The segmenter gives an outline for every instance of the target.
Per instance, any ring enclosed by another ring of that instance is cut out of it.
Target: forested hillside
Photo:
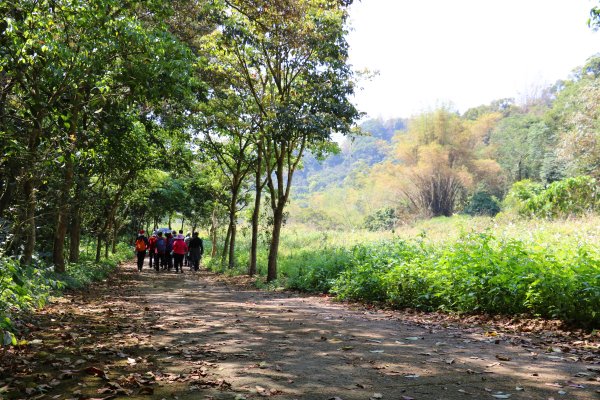
[[[600,84],[600,57],[591,56],[585,65],[575,68],[569,79],[557,82],[520,104],[513,99],[502,99],[459,113],[449,108],[434,109],[412,117],[407,122],[396,120],[368,120],[360,126],[367,136],[355,136],[342,139],[339,154],[326,160],[317,167],[312,159],[307,163],[302,189],[295,192],[292,220],[330,228],[349,228],[370,227],[379,229],[412,222],[416,219],[465,213],[473,215],[496,215],[514,183],[524,181],[545,186],[564,179],[585,176],[595,179],[600,175],[600,148],[598,144]]]
[[[393,119],[385,121],[373,119],[360,124],[356,134],[346,138],[339,137],[341,143],[332,154],[321,155],[309,153],[303,159],[302,168],[295,177],[294,193],[301,195],[322,191],[341,186],[349,176],[383,161],[388,156],[392,139],[397,132],[406,130],[406,121],[402,119]]]

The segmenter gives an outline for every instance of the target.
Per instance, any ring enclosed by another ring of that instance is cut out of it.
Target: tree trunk
[[[283,208],[285,203],[278,204],[278,205],[274,212],[274,223],[271,241],[269,250],[268,261],[268,266],[267,281],[270,282],[277,278],[277,260],[279,244],[280,240],[280,236],[283,220]]]
[[[18,169],[14,167],[14,161],[11,161],[5,168],[3,172],[6,172],[5,176],[1,177],[5,180],[2,183],[2,189],[0,195],[0,217],[4,215],[5,210],[14,202],[14,198],[15,190],[17,183],[15,178],[18,176]]]
[[[223,247],[221,258],[221,264],[224,265],[226,264],[229,247],[230,240],[231,236],[231,225],[228,225],[228,227]]]
[[[57,221],[54,235],[53,256],[53,262],[55,266],[56,272],[65,273],[65,255],[64,250],[67,230],[70,218],[69,213],[70,207],[73,202],[71,195],[71,191],[74,180],[74,168],[73,153],[75,152],[77,143],[77,130],[79,114],[79,97],[76,95],[73,101],[71,124],[68,130],[68,143],[64,153],[65,166],[64,179],[62,183],[61,188],[57,213]]]
[[[65,273],[65,255],[64,251],[66,235],[69,221],[69,207],[72,201],[69,201],[71,189],[73,183],[74,167],[70,152],[65,152],[65,168],[64,179],[61,188],[61,193],[58,206],[56,227],[54,235],[53,256],[53,262],[57,273]]]
[[[252,220],[252,235],[251,239],[250,260],[249,264],[248,275],[253,276],[257,273],[257,258],[258,236],[258,227],[260,210],[261,192],[257,190],[255,201],[255,207],[253,211]]]
[[[109,238],[107,234],[104,243],[104,258],[107,259],[108,259],[109,253]]]
[[[69,262],[75,263],[79,261],[80,252],[81,230],[81,212],[78,198],[74,202],[71,216],[70,233],[70,241]]]
[[[229,260],[228,267],[231,269],[235,267],[235,248],[236,232],[237,228],[235,224],[235,223],[231,225],[231,236],[229,246]]]
[[[25,180],[23,188],[23,193],[25,201],[25,214],[23,230],[24,231],[25,243],[22,261],[23,265],[30,265],[32,261],[36,242],[36,234],[35,211],[37,202],[36,195],[35,178],[33,174],[33,170],[37,161],[37,148],[39,139],[42,133],[42,125],[43,115],[37,115],[35,119],[36,127],[31,131],[28,142],[28,159],[29,163],[25,166]]]
[[[229,212],[229,230],[230,234],[228,246],[230,248],[228,249],[229,255],[228,266],[231,270],[235,265],[235,251],[236,229],[237,200],[239,189],[237,184],[233,189]],[[237,182],[237,178],[235,178],[233,182]]]
[[[261,179],[261,153],[259,150],[257,161],[258,165],[255,176],[255,182],[256,190],[253,214],[252,215],[252,233],[250,255],[250,260],[248,270],[248,275],[253,276],[257,273],[257,257],[258,235],[258,227],[259,221],[262,190]]]
[[[32,176],[28,176],[24,184],[24,195],[26,202],[25,211],[24,228],[25,244],[22,262],[26,266],[31,264],[35,247],[36,237],[35,217],[36,197],[34,183]],[[26,174],[30,175],[30,173]]]
[[[183,216],[181,222],[181,228],[180,228],[183,232],[184,228],[184,222],[185,220]]]
[[[105,258],[108,258],[108,246],[109,238],[113,229],[115,222],[115,217],[118,206],[122,195],[126,188],[127,183],[135,177],[137,171],[130,171],[124,178],[118,190],[106,215],[105,223],[99,234],[104,236],[106,243],[107,248],[105,252]],[[99,262],[99,255],[97,258],[97,262]]]
[[[123,223],[126,221],[119,219],[118,221],[115,217],[115,221],[113,223],[113,229],[111,237],[112,254],[116,254],[116,246],[118,242],[119,234],[125,224]]]
[[[113,221],[112,226],[112,230],[110,233],[109,239],[111,248],[111,254],[115,254],[116,252],[116,245],[119,231],[121,230],[122,222],[114,218]]]
[[[99,263],[101,259],[102,241],[102,236],[100,232],[97,236],[96,254],[95,261],[97,263]]]
[[[217,226],[216,209],[213,209],[211,220],[210,236],[212,244],[211,254],[211,258],[213,258],[214,259],[217,253]]]

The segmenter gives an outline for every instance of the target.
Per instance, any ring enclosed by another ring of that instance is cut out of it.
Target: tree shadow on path
[[[283,399],[441,399],[490,398],[533,399],[563,398],[576,399],[596,399],[600,390],[598,356],[583,362],[580,353],[540,347],[540,335],[509,335],[486,326],[407,320],[399,313],[336,303],[326,298],[260,291],[229,284],[226,278],[207,272],[178,274],[149,271],[137,273],[133,265],[124,265],[111,279],[86,291],[65,297],[36,316],[37,325],[28,338],[31,344],[3,354],[1,385],[7,398],[111,398],[246,399],[268,397]]]

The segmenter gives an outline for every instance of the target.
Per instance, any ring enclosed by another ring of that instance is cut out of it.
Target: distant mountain
[[[341,186],[346,178],[356,170],[364,169],[380,162],[386,157],[391,146],[391,141],[396,132],[406,130],[406,119],[392,119],[388,120],[376,119],[371,119],[361,123],[360,128],[364,135],[353,136],[344,138],[340,145],[340,153],[330,156],[321,162],[313,154],[307,154],[303,160],[303,168],[294,174],[294,196],[299,197],[312,192],[321,191],[330,186]]]

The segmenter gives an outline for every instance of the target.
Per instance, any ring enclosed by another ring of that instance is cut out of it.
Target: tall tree
[[[170,134],[160,135],[156,132],[185,132],[172,124],[181,125],[185,116],[182,110],[189,109],[191,68],[195,65],[190,52],[156,23],[151,26],[144,25],[136,14],[148,5],[162,3],[153,1],[124,4],[115,0],[98,0],[82,2],[72,0],[44,1],[27,1],[0,4],[0,8],[6,16],[0,24],[2,45],[0,61],[0,117],[2,121],[2,152],[8,156],[0,162],[1,217],[8,216],[12,221],[15,253],[21,253],[24,264],[31,262],[38,232],[39,199],[43,198],[45,206],[44,215],[54,214],[56,218],[44,220],[44,232],[49,232],[48,225],[54,224],[53,260],[58,272],[64,268],[64,243],[69,220],[73,220],[71,256],[74,260],[80,225],[77,221],[81,211],[81,192],[96,180],[121,186],[120,180],[137,175],[134,171],[144,167],[142,156],[151,148],[172,148]],[[111,156],[123,157],[125,169],[114,175],[117,164]],[[6,204],[16,204],[13,212],[6,214]],[[108,230],[114,224],[112,218],[106,221]]]
[[[404,174],[409,178],[409,184],[400,189],[413,206],[427,216],[451,216],[471,187],[472,189],[475,176],[489,188],[501,191],[502,181],[493,177],[501,169],[494,160],[489,159],[489,152],[486,148],[490,133],[499,121],[500,113],[480,114],[472,120],[465,119],[450,110],[443,108],[414,117],[410,122],[407,134],[399,137],[396,143],[395,154],[402,161]]]
[[[242,192],[247,184],[248,175],[255,169],[256,155],[255,140],[258,129],[258,120],[256,114],[252,113],[251,105],[243,95],[229,86],[225,88],[215,88],[209,99],[202,108],[203,114],[202,122],[205,153],[213,157],[226,180],[229,191],[229,198],[226,206],[228,210],[229,224],[223,250],[223,263],[227,258],[229,268],[233,268],[235,264],[235,251],[237,231],[237,215],[240,208],[246,206],[247,202]]]
[[[549,114],[556,130],[557,136],[556,157],[566,168],[566,174],[571,176],[585,174],[596,177],[600,176],[600,69],[600,56],[596,55],[588,60],[585,65],[576,69],[571,80],[564,82],[558,93],[552,109]]]
[[[258,141],[262,144],[262,153],[265,160],[273,161],[265,164],[271,211],[273,215],[273,228],[269,252],[267,280],[271,281],[277,278],[277,256],[285,206],[289,198],[293,176],[306,149],[331,141],[332,132],[348,133],[359,114],[348,98],[354,93],[353,73],[347,63],[348,53],[345,25],[348,15],[345,3],[327,0],[263,0],[251,3],[241,0],[223,2],[224,10],[222,23],[223,29],[215,32],[214,37],[226,50],[221,54],[220,61],[240,78],[237,84],[252,95],[252,99],[261,116]]]
[[[511,181],[515,182],[525,179],[541,180],[541,168],[544,161],[552,147],[553,142],[552,131],[542,118],[529,114],[514,114],[513,116],[503,119],[491,133],[490,142],[496,150],[496,159],[508,173]]]

